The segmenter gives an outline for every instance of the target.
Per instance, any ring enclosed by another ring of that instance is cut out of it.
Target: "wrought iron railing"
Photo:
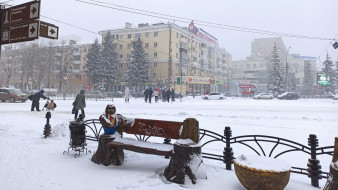
[[[317,155],[333,155],[334,150],[334,146],[318,147],[318,140],[316,135],[309,135],[308,142],[308,146],[286,139],[278,137],[262,135],[248,135],[232,137],[232,132],[230,128],[225,126],[224,135],[221,135],[212,131],[203,129],[199,129],[200,135],[200,141],[202,145],[202,151],[203,158],[216,160],[225,163],[227,170],[231,170],[235,158],[231,145],[239,144],[247,147],[258,155],[266,156],[276,158],[287,153],[294,152],[301,152],[310,155],[307,166],[309,168],[292,167],[290,172],[309,176],[311,179],[312,186],[319,187],[319,179],[330,177],[328,172],[322,172],[320,162],[317,158]],[[94,119],[90,120],[86,120],[85,125],[89,128],[93,135],[86,135],[87,140],[98,141],[100,135],[102,130],[101,126],[96,125],[100,123],[98,119]],[[204,152],[208,148],[203,149],[207,145],[213,143],[225,143],[223,154],[217,154],[210,152]],[[136,136],[137,140],[147,141],[151,136]],[[261,143],[272,143],[272,148],[267,150]],[[277,148],[282,146],[286,148],[281,151],[277,151]],[[170,143],[170,139],[164,139],[165,143]],[[258,146],[258,149],[251,144],[252,142]]]

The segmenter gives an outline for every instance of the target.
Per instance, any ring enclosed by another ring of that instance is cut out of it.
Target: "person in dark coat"
[[[147,88],[144,93],[145,98],[145,102],[147,102],[149,91],[148,93],[148,88]]]
[[[75,108],[75,113],[74,120],[76,120],[78,115],[78,110],[81,110],[81,112],[84,118],[85,116],[84,107],[86,107],[85,96],[85,90],[81,90],[79,94],[76,97],[75,102],[74,100],[73,105]]]
[[[40,90],[40,91],[36,93],[32,96],[32,100],[31,111],[34,111],[34,108],[36,108],[36,111],[42,111],[39,108],[39,104],[40,98],[47,99],[49,100],[50,99],[42,94],[44,94],[44,90]]]
[[[173,88],[172,89],[172,90],[170,94],[171,94],[172,100],[173,101],[175,101],[175,92]]]
[[[165,89],[162,89],[161,94],[162,92],[161,96],[162,102],[166,102],[166,93]]]
[[[148,94],[149,103],[151,103],[151,102],[153,91],[151,87],[149,87]]]
[[[166,92],[166,99],[169,104],[170,94],[170,90],[169,88]]]

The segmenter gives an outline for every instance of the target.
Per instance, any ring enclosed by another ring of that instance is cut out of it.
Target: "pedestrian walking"
[[[85,96],[85,90],[81,90],[79,94],[76,97],[75,102],[74,100],[73,105],[75,108],[75,113],[74,120],[76,120],[78,115],[78,110],[81,110],[81,112],[84,118],[85,116],[84,107],[86,107]]]
[[[158,89],[155,89],[154,94],[155,99],[155,103],[157,103],[159,97],[159,93]]]
[[[126,87],[125,90],[125,96],[124,94],[125,98],[125,102],[128,103],[129,103],[130,93],[130,91],[128,87]]]
[[[170,90],[169,88],[166,92],[166,99],[169,104],[170,96]]]
[[[147,88],[144,93],[145,98],[145,102],[147,102],[148,96],[148,92],[149,94],[148,89],[149,88]]]
[[[163,89],[161,90],[162,94],[162,98],[161,96],[162,102],[166,102],[166,93],[165,89]]]
[[[170,92],[172,100],[173,101],[175,101],[175,92],[173,88],[172,88],[171,92]]]
[[[36,111],[42,111],[39,108],[39,104],[40,98],[51,100],[49,98],[43,95],[44,94],[44,90],[40,90],[39,92],[35,93],[35,94],[30,96],[29,99],[32,100],[31,111],[35,111],[33,110],[36,109]]]
[[[149,103],[151,103],[153,92],[152,88],[150,87],[149,86],[148,95]]]

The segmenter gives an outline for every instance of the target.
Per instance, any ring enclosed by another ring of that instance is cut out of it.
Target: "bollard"
[[[308,145],[310,146],[311,150],[311,157],[312,158],[308,159],[308,165],[307,163],[308,168],[307,169],[308,173],[308,177],[311,178],[311,182],[312,186],[317,187],[319,187],[319,179],[322,179],[322,175],[321,177],[322,172],[320,162],[317,158],[316,160],[316,148],[318,145],[318,140],[315,134],[310,134],[308,140]]]
[[[231,147],[230,146],[230,137],[232,136],[232,132],[230,127],[225,127],[224,134],[224,135],[226,138],[226,147],[224,148],[223,155],[223,161],[226,165],[226,170],[231,170],[231,166],[234,162],[234,156],[233,156],[234,154]]]
[[[51,117],[51,112],[48,111],[46,114],[47,122],[44,128],[44,133],[43,133],[46,139],[47,136],[48,137],[51,133],[51,125],[50,127],[49,121]]]

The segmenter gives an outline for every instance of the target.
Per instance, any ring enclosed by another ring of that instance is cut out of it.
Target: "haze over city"
[[[101,37],[97,32],[109,29],[123,28],[126,22],[132,23],[135,27],[141,23],[147,23],[152,24],[161,22],[165,23],[169,22],[173,22],[182,27],[187,27],[192,19],[196,26],[203,29],[218,39],[219,46],[226,49],[232,56],[232,60],[243,60],[250,55],[252,41],[258,38],[279,37],[274,33],[280,33],[285,43],[286,47],[291,47],[289,53],[294,53],[317,58],[317,66],[324,61],[327,53],[331,56],[333,61],[336,61],[338,53],[331,45],[338,36],[338,27],[336,24],[336,9],[338,2],[334,0],[321,1],[311,0],[303,0],[293,1],[289,0],[279,1],[260,0],[254,1],[216,1],[218,0],[204,1],[199,0],[191,1],[180,1],[174,0],[170,1],[130,0],[118,0],[113,2],[104,0],[41,0],[41,16],[40,20],[55,24],[60,27],[59,36],[60,39],[64,38],[68,39],[71,37],[83,42],[92,43],[97,37],[101,42]],[[8,2],[9,5],[17,5],[28,1],[25,0],[13,0]],[[217,23],[216,27],[211,27],[206,22],[213,23]],[[291,35],[294,37],[286,37],[286,34]],[[272,35],[266,35],[267,31]]]

